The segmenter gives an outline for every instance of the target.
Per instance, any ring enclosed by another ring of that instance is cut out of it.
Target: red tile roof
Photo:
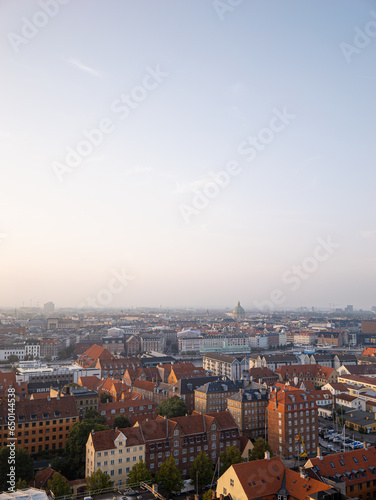
[[[112,449],[116,448],[115,443],[115,439],[122,433],[126,439],[127,446],[131,446],[140,445],[144,444],[144,440],[141,432],[139,428],[135,426],[116,430],[112,429],[107,431],[92,432],[91,436],[93,443],[94,448],[96,452],[98,451]]]
[[[89,390],[92,390],[97,391],[101,388],[103,384],[103,380],[96,376],[88,376],[84,377],[80,377],[77,384]]]
[[[322,366],[322,365],[315,364],[313,365],[291,365],[283,366],[279,367],[276,371],[277,374],[280,374],[283,380],[296,377],[300,378],[307,377],[323,378],[326,379],[332,374],[336,372],[334,368]]]
[[[48,480],[52,480],[53,476],[54,475],[56,471],[53,469],[49,467],[37,472],[35,476],[34,480],[29,483],[34,487],[39,489],[43,489],[47,487]]]
[[[98,360],[112,360],[117,358],[113,355],[105,348],[96,344],[92,346],[81,355],[76,362],[78,364],[84,368],[89,368],[95,366]]]
[[[376,354],[376,348],[373,348],[369,347],[365,349],[362,353],[362,355],[371,356],[375,356]]]
[[[233,465],[231,467],[235,476],[237,477],[244,491],[246,498],[250,500],[260,498],[275,497],[276,494],[285,487],[288,497],[303,500],[314,493],[321,491],[330,490],[330,486],[314,479],[306,478],[301,477],[299,473],[291,470],[285,467],[280,457],[272,457],[274,458],[260,460]]]
[[[336,478],[345,481],[346,485],[352,485],[372,480],[376,480],[376,448],[373,446],[366,449],[361,449],[339,453],[332,454],[324,457],[318,457],[310,459],[305,465],[306,469],[310,476],[332,478]]]

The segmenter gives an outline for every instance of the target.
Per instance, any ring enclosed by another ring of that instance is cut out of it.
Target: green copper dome
[[[245,313],[244,309],[243,308],[240,304],[240,302],[239,300],[237,305],[233,310],[233,316],[236,317],[244,317]]]

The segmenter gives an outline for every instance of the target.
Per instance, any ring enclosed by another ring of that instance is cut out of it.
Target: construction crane
[[[308,455],[307,454],[304,441],[300,431],[299,432],[299,433],[296,437],[295,435],[295,440],[299,442],[300,441],[302,445],[304,452],[299,454],[300,459],[301,458],[307,458]]]

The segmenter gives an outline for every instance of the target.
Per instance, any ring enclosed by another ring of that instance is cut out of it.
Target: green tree
[[[60,457],[56,457],[51,460],[51,468],[66,477],[70,477],[70,467],[66,460]]]
[[[220,469],[220,475],[222,475],[231,465],[239,463],[242,463],[244,460],[241,455],[241,453],[239,449],[235,446],[230,446],[227,450],[222,452],[220,455],[221,468]]]
[[[140,462],[136,463],[130,470],[128,474],[127,480],[128,484],[132,485],[133,484],[138,484],[141,482],[146,482],[150,481],[152,477],[150,472],[147,468],[145,463],[141,459]]]
[[[188,411],[187,407],[185,403],[182,399],[175,395],[163,401],[158,405],[157,410],[158,415],[162,416],[166,416],[167,418],[171,418],[180,416],[184,416]]]
[[[208,484],[211,483],[213,476],[213,464],[211,458],[204,452],[202,450],[194,460],[191,467],[190,472],[190,477],[195,485],[198,484],[199,489]]]
[[[98,423],[92,420],[88,419],[74,424],[71,430],[64,450],[64,454],[69,466],[69,479],[78,478],[83,473],[86,450],[86,443],[92,430],[96,431],[109,430],[109,427]]]
[[[47,362],[51,362],[52,359],[50,355],[46,355],[48,356],[45,356],[45,361]]]
[[[94,409],[86,409],[84,416],[84,419],[88,419],[89,420],[100,424],[105,425],[106,421],[105,417],[100,415],[98,411]]]
[[[172,493],[180,493],[181,489],[183,488],[184,484],[180,470],[177,467],[174,459],[172,455],[162,464],[159,470],[156,474],[156,482],[161,485],[167,494],[167,500]]]
[[[267,451],[269,451],[272,458],[273,454],[272,450],[270,446],[265,440],[264,438],[259,438],[255,441],[253,449],[249,452],[249,461],[256,460],[264,459],[266,450]]]
[[[113,398],[112,398],[111,394],[105,393],[106,392],[101,392],[100,395],[100,402],[102,403],[113,402]]]
[[[131,425],[130,421],[127,416],[123,415],[118,415],[114,418],[114,422],[113,427],[116,428],[116,427],[119,429],[129,427],[131,427]]]
[[[112,488],[112,482],[110,476],[106,473],[99,469],[97,471],[93,472],[91,476],[86,477],[87,488],[87,492],[101,490],[105,489]]]
[[[9,472],[9,467],[13,464],[15,467],[15,479],[16,483],[20,479],[29,482],[34,478],[34,463],[27,450],[20,448],[16,449],[14,458],[14,465],[11,458],[10,457],[10,450],[7,446],[0,449],[0,491],[4,491],[8,489],[7,479],[7,475]]]
[[[53,493],[55,497],[61,497],[66,496],[71,497],[71,487],[67,481],[60,473],[56,472],[53,475],[52,480],[49,480],[47,484],[47,488]]]
[[[8,359],[9,363],[13,364],[19,361],[19,359],[17,355],[10,355]]]
[[[24,489],[28,488],[28,482],[27,484],[26,480],[19,478],[16,483],[15,488],[18,489]]]
[[[204,493],[202,497],[202,500],[212,500],[213,496],[213,491],[214,490],[210,489]]]
[[[58,354],[58,359],[61,360],[65,360],[67,357],[67,353],[65,349],[63,350],[61,350]]]

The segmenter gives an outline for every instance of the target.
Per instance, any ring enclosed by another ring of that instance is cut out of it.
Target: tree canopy
[[[49,480],[47,484],[47,488],[52,491],[55,497],[70,496],[71,496],[71,488],[69,484],[65,478],[60,474],[60,473],[56,472],[53,475],[52,480]]]
[[[152,477],[150,472],[147,468],[145,463],[141,460],[133,466],[130,470],[128,474],[127,480],[128,484],[132,485],[133,484],[138,484],[141,482],[146,482],[150,481]]]
[[[184,485],[182,478],[182,474],[176,465],[175,460],[171,454],[170,456],[162,465],[159,470],[156,474],[156,482],[161,485],[167,494],[167,500],[172,493],[180,493],[180,492]]]
[[[87,492],[100,490],[107,489],[112,487],[112,482],[110,476],[99,468],[98,470],[94,472],[89,476],[86,477],[87,488]]]
[[[166,416],[167,418],[171,418],[180,416],[184,416],[188,411],[187,407],[185,403],[182,399],[175,395],[163,401],[158,405],[157,410],[158,415],[162,416]]]
[[[109,427],[98,423],[94,420],[86,419],[81,422],[78,422],[74,424],[69,434],[69,438],[66,443],[64,451],[64,454],[70,467],[69,472],[69,479],[78,478],[83,471],[86,451],[86,443],[92,430],[96,431],[108,430]]]
[[[239,449],[235,446],[231,446],[224,451],[220,454],[220,460],[221,466],[220,471],[220,475],[222,475],[231,465],[243,462],[244,460],[241,455],[241,453]]]
[[[269,451],[272,458],[273,454],[272,449],[270,446],[265,440],[264,438],[259,438],[255,441],[253,449],[249,452],[249,459],[250,461],[264,459],[266,450],[267,451]]]
[[[113,423],[114,421],[113,427],[116,428],[116,427],[119,429],[129,427],[131,427],[131,425],[130,421],[127,416],[123,415],[117,415],[114,419]]]
[[[208,484],[212,481],[214,469],[213,464],[211,458],[204,452],[202,450],[194,460],[191,467],[190,472],[190,477],[195,485],[198,484],[199,489]]]
[[[94,409],[86,409],[84,416],[84,419],[88,419],[89,420],[100,424],[105,425],[106,421],[105,417],[100,415],[98,411]]]
[[[104,392],[101,392],[100,395],[100,402],[102,403],[113,402],[113,398],[112,395]]]

